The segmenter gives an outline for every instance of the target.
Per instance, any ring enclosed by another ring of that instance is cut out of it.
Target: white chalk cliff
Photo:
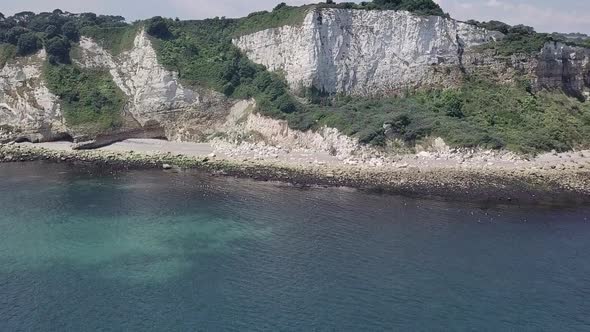
[[[177,74],[167,70],[158,62],[156,53],[148,37],[144,31],[140,31],[135,39],[133,48],[114,57],[89,38],[82,38],[80,42],[81,56],[74,60],[78,65],[87,68],[100,68],[108,70],[119,88],[123,91],[128,98],[125,110],[138,124],[142,128],[161,128],[165,137],[171,140],[186,141],[196,141],[201,140],[215,131],[214,123],[228,113],[234,102],[230,101],[221,94],[207,89],[194,88],[190,89],[185,87],[179,82]]]
[[[341,93],[370,96],[397,93],[416,88],[446,88],[462,84],[465,75],[485,71],[487,77],[502,82],[511,81],[516,77],[529,79],[536,89],[561,89],[573,95],[590,95],[590,49],[569,46],[562,43],[548,42],[536,56],[516,55],[506,58],[476,48],[488,42],[504,38],[501,33],[487,30],[448,18],[433,16],[419,16],[403,11],[374,11],[343,9],[315,9],[308,12],[302,24],[269,29],[235,38],[233,42],[253,61],[284,74],[292,89],[296,92],[312,87],[328,93]]]
[[[61,114],[58,98],[49,91],[42,79],[41,74],[46,57],[45,52],[41,51],[34,56],[21,58],[4,66],[0,71],[0,137],[25,137],[30,140],[50,140],[58,138],[67,131],[66,127]]]
[[[434,86],[450,86],[460,77],[461,56],[464,49],[501,38],[502,34],[438,16],[419,16],[403,11],[378,11],[335,9],[310,10],[300,26],[288,26],[260,31],[234,39],[234,43],[254,61],[264,65],[271,70],[284,72],[287,80],[293,89],[313,86],[319,90],[331,93],[345,93],[361,95],[384,94],[406,88]]]

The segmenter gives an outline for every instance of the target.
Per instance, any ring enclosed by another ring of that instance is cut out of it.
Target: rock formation
[[[486,72],[489,77],[508,82],[516,77],[530,78],[535,88],[560,88],[572,95],[582,98],[588,95],[590,84],[590,49],[569,46],[562,43],[550,42],[535,56],[521,55],[500,58],[491,51],[483,51],[476,46],[503,38],[502,34],[443,17],[414,15],[407,12],[334,9],[315,9],[309,11],[302,24],[265,30],[235,38],[233,43],[244,51],[251,60],[266,66],[271,70],[283,72],[292,89],[296,91],[313,87],[328,93],[343,93],[368,96],[390,94],[417,88],[442,88],[459,85],[467,74]],[[285,122],[273,120],[249,113],[243,123],[231,120],[231,112],[242,112],[253,107],[253,102],[238,102],[206,88],[184,86],[176,73],[166,70],[158,61],[155,50],[145,32],[141,31],[136,37],[132,49],[114,56],[88,38],[82,37],[74,64],[87,68],[99,68],[109,71],[114,81],[128,98],[124,109],[125,127],[115,132],[99,135],[89,147],[128,137],[161,137],[181,141],[201,141],[221,132],[230,136],[236,133],[258,132],[272,143],[288,146],[291,140],[299,147],[329,149],[336,147],[341,152],[348,154],[359,146],[356,141],[328,128],[317,133],[301,133],[290,130]],[[67,126],[62,116],[58,98],[48,90],[42,78],[42,69],[47,55],[42,51],[35,55],[12,60],[0,70],[0,140],[46,141],[69,137],[79,139],[80,133]],[[228,128],[228,123],[242,127],[235,130]]]
[[[402,11],[377,11],[333,9],[310,10],[301,26],[287,26],[262,31],[236,38],[233,43],[243,50],[253,61],[265,65],[271,70],[284,72],[287,80],[293,89],[312,86],[328,93],[345,93],[359,95],[386,94],[408,88],[429,87],[448,87],[460,82],[463,49],[502,38],[502,34],[438,16],[418,16]]]
[[[312,87],[328,93],[343,93],[368,96],[397,93],[416,88],[444,88],[459,85],[466,74],[473,74],[484,70],[489,78],[495,78],[501,82],[510,81],[517,77],[530,79],[536,89],[562,89],[572,95],[581,96],[590,92],[590,49],[569,46],[562,43],[548,42],[538,55],[532,56],[520,54],[509,57],[503,57],[476,47],[491,41],[502,39],[504,35],[451,19],[435,16],[418,16],[402,11],[374,11],[339,9],[317,9],[309,12],[300,26],[288,26],[260,31],[237,38],[232,41],[254,61],[274,70],[283,72],[293,91]]]

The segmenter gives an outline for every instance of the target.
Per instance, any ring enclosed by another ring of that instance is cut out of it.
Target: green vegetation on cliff
[[[21,12],[7,18],[0,14],[0,47],[0,66],[15,56],[31,55],[44,47],[48,55],[48,62],[44,70],[44,79],[50,91],[59,97],[67,124],[81,129],[89,133],[94,133],[119,127],[122,123],[121,115],[126,98],[113,81],[108,71],[103,71],[79,68],[71,63],[70,54],[73,45],[77,44],[81,34],[87,34],[105,43],[105,47],[115,53],[127,45],[130,35],[135,35],[136,30],[124,22],[124,18],[119,16],[98,16],[92,13],[72,14],[57,9],[50,13]]]
[[[387,138],[398,138],[411,145],[429,136],[441,136],[452,146],[504,148],[526,153],[553,149],[561,151],[590,144],[590,106],[556,92],[543,92],[533,95],[527,84],[502,85],[471,78],[459,89],[443,91],[424,91],[386,99],[370,99],[336,96],[323,97],[316,91],[308,91],[307,96],[311,103],[302,103],[291,95],[285,83],[278,74],[267,72],[265,68],[250,61],[231,44],[231,37],[248,25],[243,22],[252,22],[254,15],[244,21],[223,19],[181,22],[156,18],[145,23],[154,38],[159,59],[167,68],[178,72],[181,79],[190,84],[204,85],[235,98],[255,98],[259,106],[258,111],[268,116],[287,120],[292,128],[301,130],[316,129],[325,125],[337,128],[347,135],[358,137],[362,143],[385,146]],[[526,42],[519,45],[517,36],[536,36],[527,27],[510,27],[510,33],[514,36],[510,43],[496,45],[499,53],[530,52],[542,46]],[[280,6],[275,11],[289,10]]]
[[[10,60],[14,58],[16,54],[16,48],[14,45],[8,44],[4,43],[6,44],[0,44],[0,68],[3,68],[6,63]]]
[[[122,16],[98,16],[93,13],[73,14],[56,9],[52,12],[45,12],[37,14],[30,12],[21,12],[9,17],[0,14],[0,43],[10,44],[16,47],[15,55],[24,56],[32,54],[43,48],[47,51],[49,62],[54,63],[70,63],[69,52],[72,45],[78,42],[82,30],[89,32],[101,28],[107,28],[128,27]],[[115,39],[116,34],[112,34],[109,38]]]
[[[94,133],[119,127],[122,123],[121,115],[125,101],[125,97],[123,93],[114,83],[108,71],[103,71],[88,69],[84,69],[71,65],[55,65],[47,64],[44,70],[44,78],[49,89],[60,98],[64,116],[68,125],[76,127],[90,133]]]
[[[345,134],[358,137],[361,142],[376,145],[384,145],[387,137],[400,139],[411,145],[429,136],[440,136],[451,146],[468,147],[507,148],[514,151],[529,153],[554,150],[563,151],[578,147],[590,147],[590,103],[581,102],[560,92],[542,92],[532,95],[527,83],[499,85],[485,80],[471,79],[460,88],[443,91],[425,91],[380,100],[340,96],[309,107],[304,111],[286,116],[292,126],[299,129],[317,128],[325,125],[338,128]]]
[[[275,28],[287,25],[298,25],[302,23],[306,15],[310,10],[322,8],[347,9],[370,10],[403,10],[411,12],[417,15],[427,15],[444,16],[445,14],[439,5],[431,0],[375,0],[371,2],[362,2],[359,4],[352,2],[335,3],[331,1],[316,4],[300,6],[289,6],[284,3],[277,5],[271,12],[265,11],[255,12],[238,21],[233,33],[236,35],[242,35],[266,29]]]
[[[501,148],[528,153],[555,149],[561,151],[583,146],[590,146],[590,105],[570,98],[559,92],[541,92],[534,95],[526,83],[501,85],[473,78],[467,80],[462,88],[443,91],[421,91],[394,98],[370,99],[336,96],[324,96],[316,91],[309,90],[306,96],[310,103],[302,103],[290,93],[285,82],[278,74],[269,72],[262,66],[254,64],[232,45],[231,36],[262,26],[278,25],[283,20],[293,20],[303,12],[291,11],[291,7],[279,6],[271,14],[254,14],[242,20],[217,19],[181,22],[156,17],[146,22],[146,28],[154,39],[159,59],[164,66],[179,73],[180,78],[187,83],[207,86],[234,98],[255,98],[259,106],[258,111],[268,116],[287,120],[292,128],[301,130],[316,129],[325,125],[337,128],[347,135],[358,137],[361,142],[374,145],[385,145],[388,138],[397,138],[411,145],[429,136],[441,136],[451,146]],[[493,44],[499,54],[532,53],[543,47],[545,35],[537,34],[526,26],[508,27],[506,41]]]
[[[130,50],[133,46],[134,39],[139,31],[140,25],[136,23],[135,25],[117,26],[112,27],[88,26],[83,27],[80,31],[83,36],[89,37],[96,41],[100,46],[109,51],[112,55],[116,56],[125,51]]]
[[[516,54],[532,55],[539,52],[547,42],[561,42],[571,46],[576,46],[590,48],[590,39],[580,37],[576,38],[568,37],[567,35],[557,34],[538,33],[532,27],[521,25],[511,26],[505,23],[499,21],[479,22],[471,19],[468,23],[488,30],[501,32],[506,36],[503,39],[480,46],[481,50],[494,50],[497,55],[506,56],[510,56]]]
[[[235,20],[223,19],[211,19],[200,21],[189,21],[183,22],[163,19],[158,16],[146,22],[146,29],[153,37],[159,60],[166,68],[178,72],[180,80],[189,85],[201,85],[219,91],[230,97],[242,99],[255,98],[258,102],[260,110],[266,114],[276,114],[291,113],[298,110],[298,104],[290,94],[286,83],[279,75],[268,71],[263,66],[255,64],[246,58],[231,42],[232,35],[239,23]]]

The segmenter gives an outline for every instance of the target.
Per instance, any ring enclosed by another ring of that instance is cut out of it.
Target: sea
[[[297,187],[287,184],[214,176],[200,171],[110,170],[73,165],[35,162],[0,164],[0,331],[590,331],[590,206],[491,204],[387,195],[344,188]]]

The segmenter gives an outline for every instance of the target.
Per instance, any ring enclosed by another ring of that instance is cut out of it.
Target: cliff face
[[[179,81],[176,73],[168,71],[158,62],[156,53],[146,33],[141,31],[134,40],[134,45],[131,50],[114,57],[89,38],[83,38],[80,43],[81,55],[75,62],[82,67],[108,69],[115,82],[128,98],[125,110],[138,124],[142,128],[152,130],[160,127],[164,133],[159,136],[164,136],[170,140],[197,141],[215,132],[216,123],[227,115],[234,102],[230,101],[221,94],[208,89],[196,88],[186,88]]]
[[[590,50],[553,42],[546,44],[537,56],[517,55],[509,57],[498,57],[490,51],[483,51],[474,46],[502,38],[502,34],[441,17],[421,17],[404,12],[331,9],[309,11],[301,26],[289,26],[261,31],[235,39],[234,43],[254,61],[285,74],[287,80],[294,90],[313,87],[326,92],[365,95],[390,94],[413,88],[447,87],[461,84],[465,74],[480,73],[500,81],[510,81],[516,78],[529,78],[536,88],[559,88],[574,96],[582,97],[590,91]],[[88,38],[82,38],[74,63],[85,68],[98,68],[108,71],[127,99],[123,112],[125,123],[124,128],[97,138],[105,141],[134,137],[161,137],[181,141],[201,141],[217,133],[235,134],[235,127],[241,125],[238,137],[255,131],[271,142],[285,146],[292,142],[298,146],[351,152],[358,148],[358,143],[328,129],[309,135],[290,130],[287,124],[248,113],[246,121],[236,122],[231,119],[230,111],[251,109],[253,104],[230,100],[221,94],[204,88],[183,86],[176,73],[168,71],[158,63],[156,52],[145,32],[136,35],[132,49],[114,56]],[[65,124],[57,97],[48,90],[41,76],[47,55],[41,52],[36,55],[12,60],[0,70],[0,140],[25,139],[32,141],[48,141],[70,136],[77,138],[83,135]]]
[[[234,103],[218,93],[205,89],[189,89],[182,86],[175,73],[166,70],[158,63],[156,53],[145,33],[141,32],[136,37],[132,49],[115,57],[88,38],[82,38],[78,56],[72,60],[75,64],[84,68],[97,68],[109,71],[114,81],[127,97],[127,102],[123,111],[125,122],[124,128],[96,137],[86,137],[74,128],[68,128],[61,113],[58,98],[49,92],[42,78],[42,71],[46,57],[44,51],[30,57],[19,58],[5,66],[0,72],[0,140],[17,139],[25,139],[33,142],[54,140],[62,137],[71,136],[78,139],[97,139],[105,142],[128,137],[165,137],[171,140],[198,141],[215,132],[217,126],[222,123]]]
[[[345,93],[361,95],[384,94],[412,87],[450,86],[457,83],[461,76],[462,53],[465,48],[482,44],[502,37],[501,33],[491,32],[474,26],[437,16],[421,17],[406,12],[333,9],[322,9],[309,12],[301,26],[289,26],[261,31],[235,39],[233,43],[240,48],[254,61],[264,65],[272,70],[284,72],[289,83],[293,89],[315,86],[319,90],[331,93]]]
[[[552,42],[546,44],[537,56],[517,55],[506,58],[479,49],[474,46],[503,38],[502,34],[441,17],[419,17],[406,12],[333,9],[322,9],[309,12],[301,26],[289,26],[261,31],[234,39],[234,43],[254,61],[266,66],[271,70],[283,72],[293,90],[311,87],[330,93],[344,93],[358,95],[374,95],[396,93],[411,88],[447,87],[460,84],[465,73],[476,73],[482,71],[490,78],[503,82],[512,80],[516,77],[530,79],[536,89],[547,88],[558,88],[577,96],[587,95],[590,85],[590,50]]]
[[[270,144],[281,145],[290,149],[335,150],[341,155],[349,155],[358,149],[362,149],[356,140],[340,134],[336,129],[325,128],[317,132],[303,133],[289,129],[286,121],[275,120],[261,116],[252,112],[255,107],[255,101],[231,101],[221,94],[204,88],[187,88],[180,83],[176,73],[168,71],[158,63],[156,53],[147,35],[143,31],[135,38],[133,48],[114,57],[90,38],[81,38],[78,52],[73,61],[79,67],[107,70],[116,84],[128,98],[124,111],[125,124],[124,128],[94,137],[84,146],[91,147],[130,137],[162,137],[177,141],[202,141],[216,133],[225,143],[247,140],[257,143],[262,140]],[[46,58],[42,52],[34,56],[19,59],[0,70],[0,140],[26,139],[34,142],[54,140],[69,136],[84,140],[89,137],[80,137],[76,129],[67,127],[60,110],[59,99],[46,88],[42,78],[42,71]]]
[[[57,96],[50,93],[42,79],[41,75],[46,56],[43,51],[34,56],[19,59],[4,66],[0,71],[0,140],[11,138],[25,138],[32,141],[57,139],[67,132],[64,122],[62,118]]]
[[[540,52],[535,69],[536,85],[541,88],[561,88],[568,94],[580,97],[590,97],[590,49],[569,46],[562,43],[554,42],[546,44]]]

